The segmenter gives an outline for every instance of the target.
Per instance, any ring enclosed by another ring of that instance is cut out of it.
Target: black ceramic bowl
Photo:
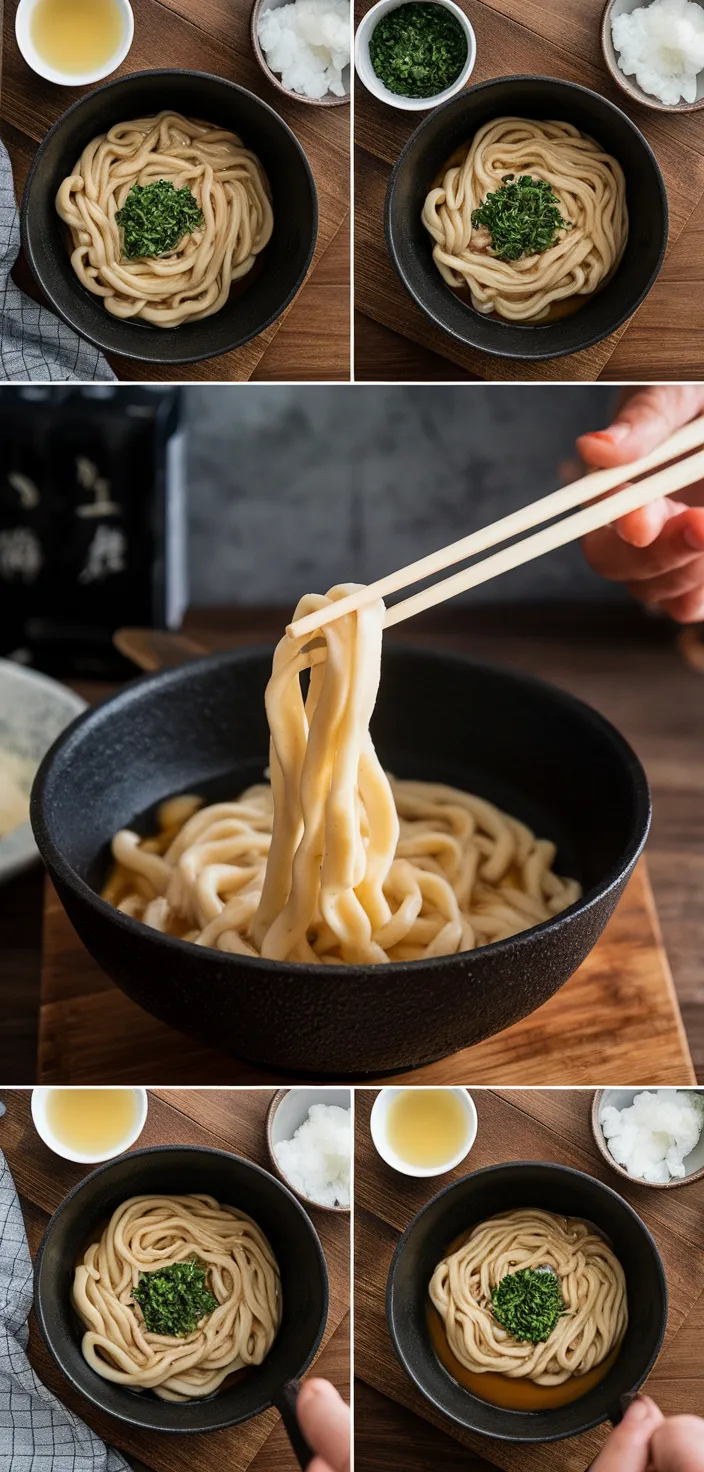
[[[282,1406],[284,1386],[305,1374],[321,1342],[328,1314],[328,1281],[326,1263],[318,1235],[302,1206],[282,1183],[255,1164],[221,1150],[177,1145],[135,1150],[97,1168],[74,1187],[55,1212],[46,1229],[36,1258],[34,1302],[38,1323],[48,1349],[72,1385],[96,1406],[130,1425],[163,1432],[191,1433],[215,1430],[248,1420],[274,1405]],[[106,1381],[91,1369],[81,1354],[82,1325],[70,1303],[73,1268],[93,1229],[102,1230],[114,1210],[131,1195],[205,1193],[252,1216],[269,1240],[281,1272],[283,1313],[280,1331],[262,1365],[250,1369],[242,1379],[204,1399],[185,1404],[164,1401]]]
[[[249,91],[225,79],[205,73],[183,70],[154,70],[116,78],[75,101],[47,134],[37,151],[25,185],[21,213],[22,243],[30,268],[50,304],[68,324],[100,350],[144,361],[167,364],[191,362],[227,353],[260,333],[280,315],[302,286],[316,243],[318,214],[316,188],[308,161],[294,134],[273,109]],[[235,291],[222,309],[208,318],[171,329],[113,317],[79,281],[70,264],[70,237],[54,206],[59,183],[72,172],[85,145],[117,122],[155,114],[166,108],[215,123],[236,132],[260,160],[272,189],[274,233],[242,290]]]
[[[262,776],[269,750],[263,697],[272,659],[268,650],[226,652],[136,682],[78,720],[53,746],[35,780],[30,811],[37,843],[63,903],[82,941],[104,970],[141,1006],[187,1034],[264,1067],[325,1077],[375,1073],[419,1065],[492,1035],[539,1007],[567,980],[594,945],[621,894],[647,836],[650,802],[645,776],[635,755],[612,726],[581,702],[539,681],[454,656],[391,645],[385,649],[380,693],[371,728],[383,763],[398,776],[445,781],[493,800],[558,843],[557,869],[580,880],[585,895],[563,914],[511,939],[453,956],[380,967],[295,965],[233,955],[167,937],[117,912],[96,894],[107,873],[112,835],[125,824],[149,831],[155,806],[169,794],[194,790],[210,798],[231,797]]]
[[[468,88],[432,112],[418,127],[403,150],[391,174],[386,197],[385,227],[388,249],[399,276],[412,297],[434,323],[459,341],[497,356],[530,359],[558,357],[584,349],[609,335],[634,312],[654,284],[663,259],[668,235],[668,213],[665,186],[655,156],[640,131],[621,110],[594,91],[553,78],[516,76],[497,79]],[[484,123],[505,116],[566,121],[597,140],[621,165],[626,176],[629,233],[624,255],[610,282],[570,316],[548,324],[516,324],[481,315],[457,296],[445,283],[432,260],[432,240],[420,219],[425,197],[445,163],[459,146],[469,142]]]
[[[622,1418],[621,1397],[632,1395],[646,1379],[659,1353],[667,1322],[667,1282],[655,1242],[635,1211],[609,1187],[581,1172],[555,1164],[516,1162],[480,1169],[441,1191],[420,1211],[400,1238],[391,1264],[386,1295],[387,1322],[396,1353],[407,1374],[435,1408],[457,1424],[492,1438],[514,1442],[546,1442],[575,1436],[607,1420],[617,1422]],[[488,1404],[457,1383],[442,1365],[432,1345],[427,1324],[428,1283],[449,1245],[461,1234],[487,1218],[518,1207],[533,1207],[588,1220],[608,1238],[626,1274],[630,1322],[618,1357],[602,1381],[576,1402],[548,1411],[514,1411]]]

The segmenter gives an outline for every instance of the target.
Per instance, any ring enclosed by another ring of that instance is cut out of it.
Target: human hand
[[[653,1401],[647,1396],[639,1396],[630,1406],[622,1422],[614,1429],[592,1467],[591,1472],[704,1472],[704,1421],[694,1416],[681,1416],[665,1419]]]
[[[349,1408],[331,1384],[326,1380],[314,1378],[303,1383],[297,1399],[297,1414],[301,1431],[316,1454],[310,1463],[307,1472],[349,1472],[351,1453],[351,1420]]]
[[[656,501],[581,539],[588,564],[605,578],[625,583],[630,593],[646,605],[662,611],[680,623],[692,623],[704,618],[704,482],[682,492],[680,499],[669,498]],[[704,411],[704,387],[693,385],[658,385],[630,392],[623,398],[613,423],[605,430],[581,435],[576,445],[583,462],[592,469],[623,465],[647,453],[680,427]]]

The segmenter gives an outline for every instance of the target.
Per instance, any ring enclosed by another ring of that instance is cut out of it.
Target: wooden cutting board
[[[155,68],[191,69],[218,75],[257,94],[287,122],[307,155],[315,180],[320,210],[317,245],[311,272],[303,291],[308,291],[308,314],[298,317],[299,328],[286,337],[291,367],[284,376],[302,379],[318,377],[314,334],[321,315],[320,288],[328,279],[318,267],[349,213],[350,106],[317,108],[285,97],[267,78],[256,61],[250,39],[251,2],[246,0],[173,0],[131,0],[134,13],[134,39],[129,55],[115,74],[121,76]],[[55,86],[37,76],[22,59],[15,37],[16,0],[9,0],[5,8],[0,131],[10,153],[18,200],[36,147],[53,124],[86,89]],[[226,355],[186,365],[150,364],[110,354],[110,362],[119,379],[127,381],[247,381],[253,375],[291,310],[291,306],[251,342]],[[329,301],[326,331],[339,337],[339,353],[334,356],[341,373],[348,377],[349,333],[344,290]]]
[[[537,1012],[498,1035],[453,1056],[404,1075],[418,1083],[501,1083],[553,1085],[691,1083],[696,1081],[644,862],[640,862],[600,942],[566,986]],[[41,1082],[86,1083],[137,1083],[156,1078],[163,1084],[268,1083],[277,1075],[252,1068],[184,1037],[145,1013],[110,982],[81,945],[51,885],[46,889],[38,1074]]]
[[[477,60],[469,85],[512,75],[545,75],[580,84],[605,96],[630,116],[652,147],[664,176],[670,211],[669,248],[670,252],[704,194],[704,132],[697,114],[670,115],[651,111],[630,101],[607,73],[600,50],[600,24],[604,0],[584,0],[568,4],[558,0],[458,0],[476,32]],[[496,358],[461,344],[430,322],[400,283],[385,246],[383,224],[386,189],[391,169],[420,119],[418,113],[408,113],[383,105],[359,83],[355,91],[355,306],[367,316],[485,380],[554,381],[594,380],[599,377],[624,333],[638,335],[643,344],[639,377],[658,379],[658,335],[647,329],[640,312],[604,341],[571,356],[541,362]],[[370,7],[373,0],[356,0],[357,22]],[[684,314],[687,304],[679,300],[677,309]]]
[[[659,1191],[622,1180],[608,1167],[595,1147],[590,1128],[591,1091],[476,1091],[473,1096],[478,1115],[477,1138],[468,1161],[436,1181],[406,1178],[390,1170],[377,1155],[368,1132],[374,1090],[356,1091],[355,1203],[355,1374],[375,1390],[417,1414],[506,1472],[585,1472],[605,1440],[608,1429],[603,1427],[570,1440],[532,1446],[495,1442],[459,1428],[435,1411],[409,1380],[396,1357],[386,1328],[385,1292],[390,1260],[399,1237],[419,1210],[439,1189],[473,1169],[510,1160],[548,1160],[585,1171],[618,1191],[635,1208],[655,1238],[667,1276],[669,1296],[668,1323],[663,1350],[646,1386],[665,1414],[704,1414],[704,1366],[694,1348],[704,1317],[704,1259],[702,1229],[704,1214],[704,1180],[677,1190]],[[438,1436],[436,1466],[443,1463],[443,1436]]]
[[[42,1382],[101,1437],[155,1472],[211,1472],[214,1465],[232,1472],[246,1472],[256,1459],[259,1472],[292,1472],[298,1464],[274,1409],[237,1427],[201,1435],[168,1437],[129,1427],[94,1408],[69,1385],[47,1350],[31,1315],[29,1357]],[[233,1151],[270,1170],[265,1138],[266,1113],[273,1091],[163,1090],[149,1090],[149,1112],[138,1148],[169,1143],[201,1145]],[[0,1121],[0,1148],[4,1152],[20,1197],[31,1252],[34,1257],[49,1217],[70,1189],[91,1170],[55,1157],[38,1137],[31,1121],[29,1090],[12,1089],[1,1091],[7,1111]],[[314,1371],[333,1379],[344,1398],[349,1399],[349,1348],[350,1218],[343,1214],[310,1211],[324,1249],[330,1280],[330,1310],[322,1347]],[[263,1451],[272,1437],[271,1462]]]

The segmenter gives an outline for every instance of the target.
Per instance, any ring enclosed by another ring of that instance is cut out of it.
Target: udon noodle
[[[99,1240],[90,1245],[75,1270],[72,1301],[85,1327],[81,1349],[89,1366],[108,1381],[136,1390],[150,1390],[164,1400],[185,1400],[211,1395],[233,1371],[262,1363],[279,1329],[282,1305],[279,1269],[265,1236],[250,1218],[204,1194],[180,1196],[138,1196],[125,1201],[113,1214]],[[132,1296],[142,1274],[194,1258],[208,1273],[208,1287],[219,1303],[191,1334],[180,1337],[149,1333],[141,1311]]]
[[[450,288],[468,288],[474,309],[483,314],[495,313],[512,322],[533,322],[545,318],[557,302],[592,294],[604,285],[619,263],[625,247],[628,229],[624,174],[617,161],[569,123],[502,118],[485,125],[476,134],[462,162],[449,166],[440,184],[429,191],[422,212],[423,223],[434,241],[433,259]],[[560,230],[554,243],[543,251],[511,260],[499,259],[486,227],[472,224],[472,214],[492,192],[499,190],[505,175],[528,175],[549,184],[570,227]]]
[[[233,282],[247,275],[272,235],[273,219],[269,186],[259,161],[233,132],[165,110],[157,115],[116,124],[86,145],[71,175],[63,180],[57,194],[56,209],[70,230],[73,244],[71,264],[83,286],[102,299],[106,310],[120,319],[138,319],[166,329],[215,314],[226,303]],[[160,180],[191,191],[204,216],[204,223],[185,235],[173,251],[154,257],[125,258],[116,217],[135,183],[145,187]]]
[[[539,1209],[522,1209],[501,1214],[475,1227],[463,1244],[438,1263],[429,1286],[430,1298],[442,1318],[449,1347],[462,1366],[476,1373],[495,1372],[511,1378],[527,1378],[541,1386],[555,1386],[586,1373],[602,1363],[621,1342],[628,1322],[625,1275],[610,1246],[582,1221],[558,1216]],[[549,1267],[557,1276],[566,1310],[543,1343],[519,1342],[501,1326],[492,1311],[492,1291],[508,1273]]]
[[[293,962],[370,964],[421,959],[464,951],[511,935],[556,915],[580,896],[579,884],[554,874],[555,845],[485,800],[438,783],[399,780],[384,773],[368,731],[380,677],[384,604],[380,601],[326,625],[314,640],[282,638],[276,650],[265,700],[270,729],[270,784],[251,787],[236,800],[198,808],[197,798],[176,799],[163,810],[164,839],[141,839],[135,831],[121,830],[112,841],[117,867],[103,894],[121,910],[160,930],[227,951]],[[295,618],[320,610],[356,585],[338,585],[326,596],[308,595],[299,602]],[[300,675],[311,672],[305,699]]]

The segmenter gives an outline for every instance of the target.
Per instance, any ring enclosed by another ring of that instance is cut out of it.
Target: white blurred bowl
[[[408,1086],[382,1088],[377,1096],[371,1111],[370,1128],[373,1143],[380,1157],[396,1171],[407,1176],[432,1178],[445,1174],[461,1163],[469,1153],[475,1141],[477,1132],[477,1114],[473,1099],[465,1087],[455,1087],[448,1091],[453,1093],[461,1100],[466,1116],[466,1135],[462,1147],[455,1155],[439,1165],[425,1166],[413,1166],[396,1153],[388,1140],[388,1116],[390,1107],[397,1094],[408,1091]],[[411,1086],[413,1093],[420,1092],[425,1086]],[[430,1086],[434,1092],[439,1086]]]
[[[704,1131],[696,1146],[684,1160],[685,1177],[675,1177],[666,1182],[649,1182],[632,1175],[613,1158],[601,1124],[601,1113],[604,1107],[611,1106],[620,1110],[632,1106],[635,1096],[647,1091],[656,1092],[655,1088],[648,1090],[642,1085],[640,1088],[607,1088],[596,1091],[593,1100],[591,1121],[593,1134],[596,1145],[607,1164],[619,1175],[633,1184],[649,1189],[671,1189],[684,1186],[704,1178]],[[685,1086],[677,1092],[703,1092],[698,1089]]]
[[[274,1171],[294,1195],[307,1206],[323,1211],[349,1214],[351,1208],[347,1206],[329,1206],[303,1194],[289,1179],[278,1163],[275,1152],[275,1146],[283,1141],[291,1140],[296,1130],[305,1122],[312,1104],[336,1105],[341,1108],[351,1110],[352,1097],[350,1088],[295,1087],[278,1090],[272,1100],[267,1113],[266,1130],[269,1155]],[[355,1123],[351,1114],[351,1129]]]
[[[4,749],[30,763],[32,779],[44,756],[58,736],[71,721],[86,709],[86,702],[73,692],[52,679],[10,661],[0,659],[0,750]],[[5,882],[29,866],[38,856],[28,819],[0,839],[0,883]],[[32,781],[28,778],[27,787],[28,796]]]
[[[476,57],[476,37],[470,22],[462,9],[452,0],[379,0],[364,16],[357,29],[355,40],[355,68],[360,79],[366,88],[381,101],[400,110],[415,111],[429,111],[448,100],[464,88],[474,68]],[[377,75],[370,60],[369,45],[372,34],[378,23],[386,13],[406,3],[433,3],[441,5],[459,21],[467,39],[467,57],[464,67],[456,79],[450,86],[434,96],[423,98],[411,98],[389,91]]]

